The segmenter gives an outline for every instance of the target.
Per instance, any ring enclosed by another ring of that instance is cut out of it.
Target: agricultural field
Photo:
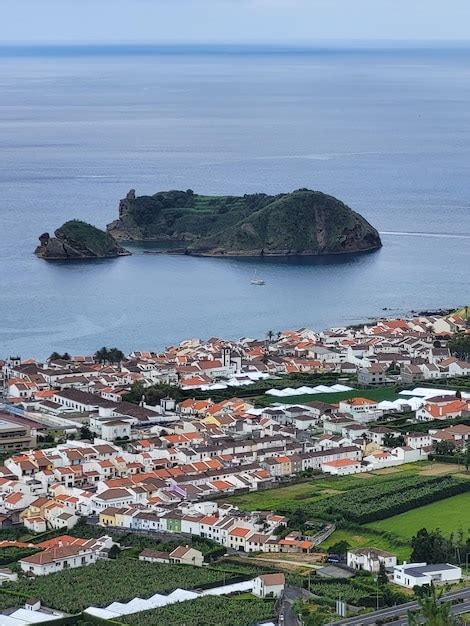
[[[266,510],[287,511],[299,505],[304,505],[357,488],[381,482],[385,479],[384,469],[377,472],[339,477],[321,477],[292,485],[244,494],[227,498],[227,501],[243,510]],[[393,475],[399,471],[401,475],[417,475],[425,466],[421,463],[414,463],[393,468]]]
[[[212,624],[219,626],[249,626],[273,618],[275,614],[274,600],[263,600],[252,597],[226,597],[208,596],[199,599],[173,604],[162,608],[125,616],[119,618],[120,623],[136,626],[154,626],[158,624],[171,624],[171,626],[206,626]]]
[[[366,525],[371,528],[380,531],[391,532],[401,537],[410,538],[421,528],[425,525],[428,530],[439,528],[447,536],[461,528],[465,531],[470,530],[470,491],[433,503],[378,521]]]
[[[9,566],[15,563],[19,560],[26,557],[36,553],[40,549],[30,548],[4,547],[6,548],[0,548],[0,567]]]
[[[339,597],[351,604],[358,606],[373,606],[376,601],[376,586],[372,577],[361,576],[354,579],[340,579],[322,578],[318,577],[313,579],[309,588],[312,594],[322,600],[326,599],[335,602]]]
[[[310,518],[318,518],[328,520],[337,520],[344,519],[352,523],[362,524],[388,518],[394,515],[459,494],[470,491],[470,481],[449,476],[404,476],[400,474],[396,478],[392,475],[391,480],[385,481],[385,476],[381,483],[365,486],[340,495],[310,503],[305,508],[306,515]]]
[[[425,476],[432,467],[441,468],[438,473],[446,474],[453,470],[452,466],[440,464],[432,464],[428,462],[418,462],[368,473],[341,477],[320,477],[292,485],[244,494],[227,498],[227,501],[243,510],[274,510],[278,512],[286,512],[301,507],[303,508],[317,503],[321,506],[334,497],[361,488],[368,489],[378,485],[384,485],[408,477]]]
[[[293,502],[297,503],[302,502],[314,502],[322,498],[330,495],[342,493],[342,489],[337,489],[321,488],[320,481],[308,482],[300,483],[286,487],[276,488],[232,497],[227,500],[243,510],[277,510],[275,511],[285,510],[287,505]]]
[[[396,554],[400,560],[409,560],[411,552],[410,540],[419,528],[426,526],[430,529],[440,527],[444,533],[456,532],[462,524],[461,520],[470,519],[470,476],[463,473],[459,475],[457,466],[430,462],[420,462],[377,471],[372,473],[340,477],[322,477],[293,485],[230,498],[229,501],[243,509],[252,510],[272,509],[288,515],[291,511],[295,515],[301,509],[307,518],[333,520],[343,518],[349,524],[349,528],[338,528],[320,547],[325,550],[344,540],[352,548],[376,547]]]
[[[18,608],[23,605],[26,598],[19,597],[14,595],[7,594],[0,591],[0,611],[4,611],[5,609],[14,608]],[[1,615],[0,618],[1,620]]]
[[[212,583],[223,583],[224,579],[229,583],[231,575],[208,567],[201,568],[183,565],[154,564],[133,559],[120,558],[113,561],[99,561],[95,564],[31,579],[22,579],[15,583],[4,583],[2,590],[15,592],[25,597],[39,597],[46,606],[70,613],[77,613],[90,606],[105,606],[115,601],[126,602],[137,596],[147,598],[156,593],[168,593],[179,587],[189,589]],[[102,584],[96,583],[103,580]]]

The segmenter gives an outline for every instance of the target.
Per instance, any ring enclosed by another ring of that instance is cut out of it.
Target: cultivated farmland
[[[155,626],[161,624],[171,624],[171,626],[206,626],[210,624],[218,626],[249,626],[272,618],[275,613],[274,600],[262,600],[254,598],[244,598],[212,597],[208,596],[199,599],[178,603],[162,608],[118,618],[120,622],[134,626]]]
[[[112,561],[99,561],[95,564],[74,569],[70,569],[29,580],[24,578],[16,583],[4,584],[3,589],[18,593],[28,597],[39,597],[46,606],[72,613],[77,613],[90,606],[105,606],[115,601],[126,602],[137,596],[147,598],[156,593],[168,593],[179,587],[189,589],[212,583],[223,583],[224,573],[207,567],[201,568],[183,565],[154,564],[133,559],[122,558]],[[231,577],[229,573],[225,578],[228,584]]]

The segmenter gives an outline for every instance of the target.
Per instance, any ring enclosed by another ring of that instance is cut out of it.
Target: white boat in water
[[[256,270],[254,277],[250,280],[251,284],[262,286],[260,285],[265,285],[265,281],[259,277],[259,276]]]

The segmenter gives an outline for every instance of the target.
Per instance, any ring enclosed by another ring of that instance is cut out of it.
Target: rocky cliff
[[[46,232],[39,237],[40,242],[34,253],[39,257],[48,260],[111,258],[130,254],[122,247],[106,232],[79,220],[71,220],[56,230],[53,238]]]
[[[313,255],[360,252],[376,250],[382,246],[378,231],[362,217],[339,200],[322,192],[302,189],[293,192],[271,196],[264,194],[237,196],[206,196],[194,194],[191,190],[160,192],[152,196],[136,196],[132,189],[119,204],[119,218],[107,226],[108,233],[118,240],[182,242],[178,252],[188,254],[240,256]]]

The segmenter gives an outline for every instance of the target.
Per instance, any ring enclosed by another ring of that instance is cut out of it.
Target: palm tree
[[[274,331],[272,330],[268,330],[266,334],[267,337],[269,342],[273,342],[272,341],[274,337]]]
[[[423,624],[424,617],[424,623],[428,626],[457,626],[460,622],[451,615],[451,602],[440,602],[443,594],[443,589],[438,590],[431,581],[430,589],[417,599],[420,608],[418,612],[408,611],[408,626],[417,626]]]

